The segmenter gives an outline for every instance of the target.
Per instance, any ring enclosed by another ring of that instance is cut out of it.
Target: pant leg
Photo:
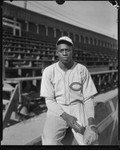
[[[80,125],[86,127],[84,126],[88,125],[88,123],[86,115],[84,111],[83,105],[79,103],[75,105],[71,105],[70,107],[70,111],[71,115],[75,116],[77,119]],[[79,146],[80,145],[86,145],[83,141],[83,135],[74,131],[74,129],[72,129],[72,130],[74,137],[76,140]],[[98,145],[98,141],[96,141],[96,142],[91,145]]]
[[[83,135],[81,135],[81,134],[74,131],[74,129],[72,129],[73,134],[76,141],[77,141],[78,145],[86,145],[83,141]]]
[[[47,114],[44,128],[42,136],[42,145],[61,145],[61,141],[64,137],[66,132],[67,127],[68,128],[67,124],[65,120],[59,116],[53,115],[55,114],[51,112],[47,112]]]

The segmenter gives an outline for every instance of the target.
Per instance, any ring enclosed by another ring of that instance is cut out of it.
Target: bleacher
[[[21,69],[30,69],[32,74],[32,70],[38,70],[42,69],[43,65],[42,61],[43,62],[50,63],[55,61],[56,60],[55,49],[55,45],[52,43],[43,42],[39,40],[28,38],[22,36],[22,37],[17,36],[13,36],[11,32],[9,32],[9,33],[3,30],[3,47],[5,58],[5,66],[6,70],[10,70],[11,71],[15,69],[16,70]],[[21,76],[22,77],[24,73],[19,75]],[[9,78],[9,75],[8,77],[6,73],[6,77]],[[41,75],[40,73],[39,76]],[[14,75],[13,77],[15,77]]]
[[[3,49],[5,58],[5,68],[6,72],[13,72],[13,70],[16,70],[16,72],[19,76],[24,77],[26,76],[26,73],[24,73],[24,69],[30,70],[28,71],[30,76],[40,76],[41,74],[40,69],[41,70],[48,65],[53,63],[57,61],[56,50],[55,43],[53,42],[43,41],[36,38],[31,38],[23,36],[14,36],[11,31],[7,30],[4,26],[3,31]],[[76,47],[75,46],[74,55],[74,60],[81,63],[85,65],[89,68],[94,68],[94,70],[100,68],[102,72],[102,70],[109,70],[110,66],[111,63],[112,65],[112,69],[117,69],[117,52],[112,50],[106,51],[100,50],[102,51],[86,50],[80,49]],[[6,78],[10,78],[8,74],[6,74]],[[13,78],[17,76],[12,75]],[[37,75],[37,71],[39,72]]]

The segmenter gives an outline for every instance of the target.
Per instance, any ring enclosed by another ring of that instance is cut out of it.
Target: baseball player
[[[45,68],[43,72],[41,86],[40,96],[45,97],[46,104],[48,109],[45,123],[42,138],[42,145],[61,145],[61,141],[64,137],[66,132],[66,130],[69,126],[71,128],[74,136],[79,145],[88,145],[92,144],[94,145],[98,139],[97,129],[95,125],[94,113],[94,104],[93,97],[97,92],[97,91],[94,84],[89,72],[88,72],[87,68],[83,65],[74,61],[72,57],[73,53],[73,42],[69,37],[65,36],[59,38],[56,44],[56,53],[59,59],[59,61]]]

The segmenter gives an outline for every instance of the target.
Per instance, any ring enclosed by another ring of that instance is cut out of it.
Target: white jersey
[[[46,134],[50,133],[49,136],[51,133],[51,137],[57,137],[57,139],[61,138],[60,134],[61,135],[63,135],[63,128],[67,129],[66,128],[66,125],[64,121],[60,116],[65,112],[72,116],[74,116],[82,127],[83,125],[84,127],[88,125],[88,118],[92,117],[93,119],[94,117],[94,108],[92,96],[97,93],[97,91],[95,87],[89,72],[88,71],[86,67],[78,63],[74,62],[74,64],[70,70],[64,71],[59,67],[59,63],[58,62],[46,68],[43,72],[42,80],[41,85],[41,96],[45,97],[46,99],[46,104],[48,109],[47,113],[47,117],[44,129],[44,131]],[[75,138],[80,145],[85,145],[83,141],[83,136],[72,129],[73,135],[74,133]]]
[[[88,71],[86,67],[78,63],[74,62],[74,65],[69,70],[65,71],[64,71],[59,67],[59,63],[57,62],[47,67],[43,72],[42,80],[41,85],[41,91],[40,93],[42,97],[49,98],[54,98],[58,104],[67,105],[71,105],[80,102],[84,102],[91,97],[97,93],[97,91],[94,84],[89,72]]]

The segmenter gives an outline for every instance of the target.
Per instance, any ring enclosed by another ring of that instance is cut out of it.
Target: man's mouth
[[[64,60],[67,60],[69,58],[67,57],[63,57]]]

